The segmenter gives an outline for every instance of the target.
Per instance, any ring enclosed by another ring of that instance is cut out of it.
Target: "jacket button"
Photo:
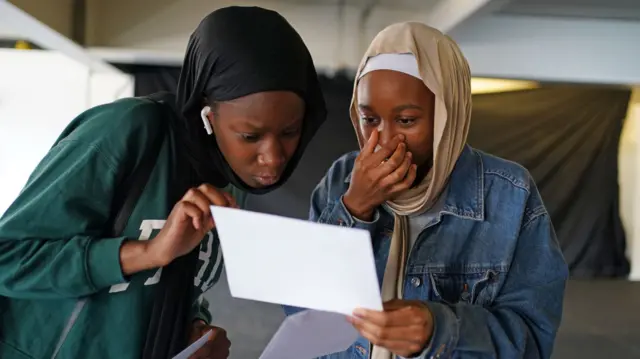
[[[416,288],[420,286],[421,285],[421,281],[420,278],[417,277],[413,277],[411,280],[411,285]]]
[[[359,345],[356,345],[355,347],[358,352],[363,356],[366,356],[367,352],[366,354],[366,350],[363,346]]]

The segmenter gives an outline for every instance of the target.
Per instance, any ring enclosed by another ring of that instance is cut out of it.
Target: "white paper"
[[[173,359],[187,359],[201,348],[207,343],[212,332],[212,330],[209,330],[208,332],[181,352],[172,358]]]
[[[259,359],[311,359],[346,350],[358,339],[358,333],[355,329],[347,320],[344,314],[307,310],[287,317],[264,350]]]
[[[351,315],[355,308],[382,310],[382,304],[371,243],[370,234],[364,230],[329,225],[230,208],[211,206],[212,212],[221,243],[230,290],[234,297]]]

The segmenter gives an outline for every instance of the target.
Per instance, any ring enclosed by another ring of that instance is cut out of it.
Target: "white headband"
[[[407,74],[416,78],[422,80],[417,62],[414,55],[410,53],[386,53],[377,55],[368,59],[358,78],[358,80],[370,72],[378,70],[391,70]]]

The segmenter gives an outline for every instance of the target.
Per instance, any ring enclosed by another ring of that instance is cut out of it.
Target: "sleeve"
[[[125,282],[121,269],[119,255],[120,247],[125,238],[103,238],[101,234],[110,214],[110,207],[117,181],[115,161],[105,155],[94,145],[83,144],[79,141],[63,140],[53,147],[33,172],[22,192],[0,220],[0,296],[30,299],[74,298],[89,295],[112,285]]]
[[[202,294],[194,303],[192,309],[192,315],[193,321],[200,320],[204,321],[209,326],[212,321],[212,316],[209,309],[209,303]]]
[[[486,308],[461,302],[452,306],[434,302],[427,303],[433,315],[435,326],[431,341],[425,350],[415,358],[448,357],[457,354],[462,357],[480,355],[487,358],[550,358],[555,338],[561,319],[565,286],[568,276],[568,269],[560,249],[549,216],[541,204],[523,224],[515,251],[513,261],[502,288],[493,304]]]
[[[334,164],[313,191],[311,197],[311,202],[309,216],[309,220],[315,222],[363,229],[372,232],[375,228],[380,217],[379,210],[375,209],[372,221],[368,222],[360,220],[352,216],[344,204],[343,200],[346,189],[337,184],[343,183],[346,176]]]
[[[344,184],[345,179],[348,174],[342,167],[338,161],[329,170],[312,192],[309,216],[309,220],[314,222],[363,229],[373,233],[380,216],[379,209],[375,210],[372,221],[368,222],[357,219],[350,214],[343,201],[343,192],[347,189],[338,184]],[[299,308],[287,306],[283,306],[285,315],[290,315],[304,310],[303,308]]]

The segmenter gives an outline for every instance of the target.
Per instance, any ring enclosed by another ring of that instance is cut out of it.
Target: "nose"
[[[393,126],[386,126],[383,128],[378,128],[379,134],[379,140],[378,138],[379,145],[383,146],[393,139],[393,137],[397,134],[391,127]]]
[[[283,168],[286,161],[286,158],[283,147],[276,139],[272,141],[267,141],[260,149],[257,157],[259,165],[263,166],[278,172]]]

